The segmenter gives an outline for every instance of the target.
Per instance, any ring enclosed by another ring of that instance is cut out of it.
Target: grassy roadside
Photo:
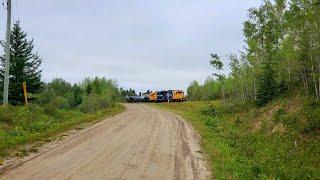
[[[34,105],[27,107],[0,106],[0,165],[1,163],[1,157],[10,156],[23,156],[28,154],[26,153],[36,151],[36,148],[32,147],[26,148],[26,146],[37,142],[47,142],[55,138],[60,134],[65,131],[77,128],[81,128],[81,125],[85,123],[94,123],[102,120],[106,117],[110,117],[121,112],[126,108],[123,105],[117,104],[104,110],[93,113],[86,113],[76,110],[65,110],[61,109],[56,111],[54,114],[50,115],[41,107]]]
[[[275,101],[264,108],[256,108],[250,104],[228,103],[223,104],[219,101],[207,102],[192,102],[164,104],[158,104],[154,106],[165,109],[182,116],[192,124],[202,137],[202,147],[209,157],[209,162],[213,172],[213,176],[217,179],[315,179],[320,177],[320,137],[319,133],[320,121],[320,107],[318,102],[305,102],[298,98],[289,100],[285,99]]]

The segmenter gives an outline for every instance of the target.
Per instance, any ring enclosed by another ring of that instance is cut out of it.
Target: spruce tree
[[[270,61],[266,61],[268,62],[264,62],[260,65],[262,66],[261,69],[260,73],[258,77],[257,99],[257,101],[256,101],[258,106],[262,106],[264,105],[274,98],[276,94],[276,82],[274,77],[275,75],[274,69],[273,71]]]
[[[19,21],[14,23],[11,33],[10,60],[9,98],[10,102],[14,104],[18,103],[18,102],[23,100],[23,92],[22,85],[25,80],[27,87],[28,93],[35,93],[39,92],[43,84],[41,81],[41,71],[39,68],[41,64],[42,60],[34,50],[33,40],[27,40],[27,34],[21,28]],[[0,57],[1,63],[0,71],[1,85],[1,90],[3,86],[5,54]],[[1,45],[4,47],[6,43],[1,41]]]

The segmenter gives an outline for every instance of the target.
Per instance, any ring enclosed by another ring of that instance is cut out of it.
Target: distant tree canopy
[[[18,103],[15,101],[21,101],[23,98],[23,91],[22,86],[23,82],[26,82],[28,91],[30,93],[36,93],[40,91],[43,84],[41,81],[41,71],[40,66],[42,61],[38,54],[34,52],[33,40],[28,40],[27,35],[21,28],[19,21],[14,23],[11,33],[10,60],[10,75],[9,82],[10,80],[9,89],[9,101],[12,103]],[[0,57],[1,62],[0,73],[0,85],[1,91],[3,88],[4,70],[5,54]],[[1,45],[5,48],[5,42],[1,41]]]
[[[87,78],[80,83],[76,84],[72,84],[68,82],[61,78],[57,78],[46,84],[45,84],[42,92],[37,94],[35,102],[40,105],[46,106],[50,106],[55,107],[52,109],[79,109],[84,112],[94,112],[113,106],[115,103],[124,100],[120,93],[121,92],[118,88],[118,86],[115,81],[104,78],[95,77],[97,78]]]
[[[273,1],[267,0],[259,7],[249,9],[248,20],[244,22],[244,27],[243,32],[246,39],[246,44],[245,51],[238,54],[233,54],[229,55],[229,59],[231,72],[227,77],[221,79],[214,73],[215,77],[208,80],[202,85],[193,81],[188,89],[188,95],[190,100],[205,100],[223,98],[224,94],[226,98],[230,98],[247,101],[248,100],[256,101],[257,105],[261,106],[267,103],[284,92],[293,90],[298,91],[308,96],[320,99],[320,11],[320,4],[319,0],[293,0],[289,1],[283,0],[277,0]],[[220,64],[218,55],[214,54],[211,57],[210,64],[218,70]]]
[[[48,86],[48,89],[52,90],[55,94],[57,96],[63,96],[67,94],[67,93],[71,91],[72,87],[72,85],[68,82],[61,78],[56,78],[54,79],[50,82],[49,82],[47,86]]]
[[[126,90],[122,88],[120,88],[120,92],[123,97],[128,96],[136,96],[137,95],[135,91],[136,90],[129,88],[131,89]]]
[[[80,85],[80,87],[84,90],[86,94],[83,98],[82,102],[80,106],[81,110],[85,112],[92,112],[96,111],[100,109],[106,108],[114,105],[115,103],[123,100],[123,98],[120,93],[117,83],[115,81],[104,78],[101,78],[97,77],[93,79],[89,78],[86,78]]]

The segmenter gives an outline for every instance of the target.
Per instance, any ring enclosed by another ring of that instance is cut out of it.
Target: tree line
[[[243,33],[245,37],[246,46],[243,52],[228,55],[229,65],[231,72],[227,75],[220,73],[225,69],[220,56],[212,53],[210,63],[214,70],[213,77],[209,77],[202,86],[197,82],[192,82],[188,89],[188,95],[190,100],[208,100],[229,98],[246,101],[254,101],[260,106],[265,104],[283,93],[290,91],[296,91],[308,97],[320,98],[320,0],[274,0],[276,1],[265,0],[261,6],[249,9],[248,14],[248,19],[244,22]]]

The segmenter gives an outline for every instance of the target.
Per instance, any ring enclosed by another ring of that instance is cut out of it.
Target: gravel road
[[[1,173],[0,179],[46,179],[123,179],[208,179],[210,174],[207,170],[204,159],[199,148],[199,139],[189,124],[179,117],[171,113],[156,109],[146,104],[125,104],[127,111],[99,123],[66,139],[60,145],[45,152],[12,168],[5,170]]]

